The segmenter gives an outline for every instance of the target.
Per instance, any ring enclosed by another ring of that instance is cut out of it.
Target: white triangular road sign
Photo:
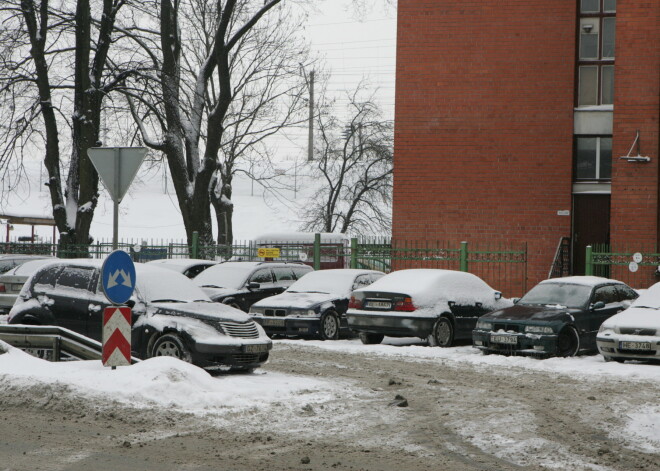
[[[99,147],[95,148],[89,148],[87,152],[103,183],[114,201],[121,202],[137,173],[141,164],[145,157],[147,152],[147,148],[141,147]]]

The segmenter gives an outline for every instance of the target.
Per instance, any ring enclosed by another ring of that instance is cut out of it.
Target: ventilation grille
[[[221,322],[220,324],[224,332],[228,335],[232,337],[242,338],[249,339],[255,339],[259,337],[259,335],[255,321],[251,321],[246,323],[230,322]]]

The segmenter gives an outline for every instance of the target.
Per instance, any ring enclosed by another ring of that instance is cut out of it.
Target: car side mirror
[[[502,293],[498,291],[494,291],[496,292],[494,294],[495,300],[500,300],[502,297]]]
[[[520,298],[513,298],[512,301],[515,305],[516,304],[520,301]]]
[[[591,305],[591,310],[596,310],[601,309],[605,307],[605,303],[603,301],[599,301]]]
[[[133,309],[135,307],[136,303],[134,299],[130,299],[125,303],[129,308]]]
[[[260,283],[254,282],[249,282],[247,287],[251,290],[255,289],[259,289],[260,287]]]

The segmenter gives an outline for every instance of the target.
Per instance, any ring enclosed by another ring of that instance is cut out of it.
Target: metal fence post
[[[357,268],[357,260],[358,252],[357,254],[358,248],[358,242],[357,238],[351,238],[351,247],[350,264],[350,268],[354,269]]]
[[[469,271],[468,270],[468,244],[466,241],[462,241],[464,242],[461,242],[460,253],[460,271],[465,272]]]
[[[192,237],[192,239],[191,258],[196,259],[198,258],[199,248],[199,233],[196,231],[194,231]]]
[[[588,276],[592,276],[593,274],[593,256],[592,247],[593,246],[589,245],[586,247],[585,268],[585,275]]]
[[[313,266],[314,270],[320,270],[321,267],[320,263],[321,251],[321,237],[320,233],[315,233],[314,244],[314,259]]]

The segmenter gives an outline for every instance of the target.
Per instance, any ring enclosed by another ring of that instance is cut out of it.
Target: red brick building
[[[573,247],[573,273],[584,272],[584,249],[587,244],[610,243],[615,247],[657,252],[660,235],[659,175],[660,89],[660,0],[462,0],[398,0],[398,25],[393,226],[393,239],[524,242],[528,244],[527,286],[547,277],[561,237],[569,237]],[[643,162],[620,159],[630,153],[651,158]],[[639,271],[648,283],[655,281],[651,269]]]

